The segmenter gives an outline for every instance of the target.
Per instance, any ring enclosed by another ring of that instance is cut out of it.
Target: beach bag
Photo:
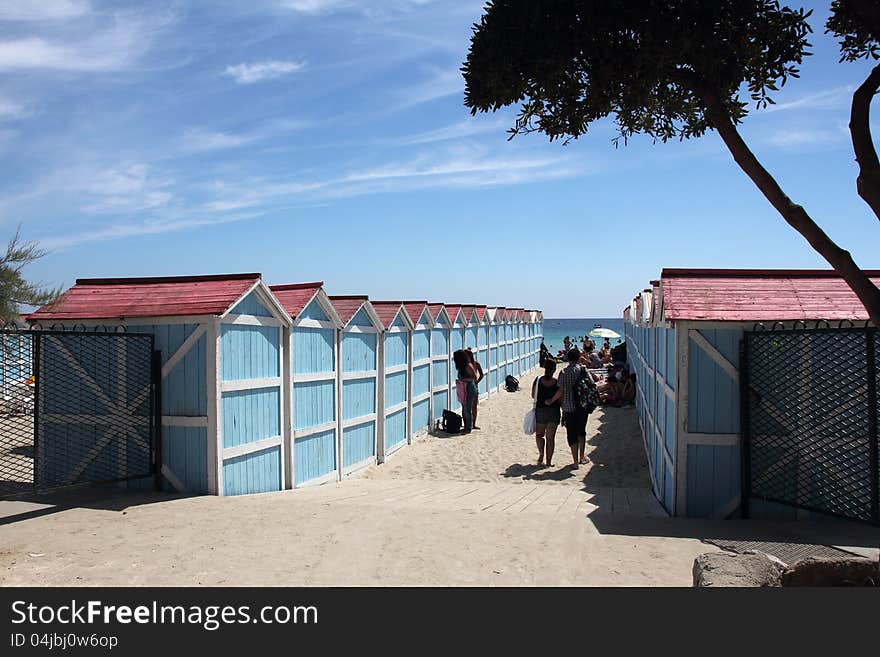
[[[601,402],[597,386],[592,380],[585,368],[582,368],[578,379],[574,385],[575,397],[579,407],[588,413],[592,413]]]
[[[442,425],[441,427],[444,432],[452,434],[461,432],[463,420],[461,416],[447,409],[443,411]]]
[[[509,392],[515,392],[519,390],[519,382],[516,378],[511,375],[507,375],[505,379],[505,389]]]
[[[459,401],[463,406],[467,401],[467,392],[468,382],[463,380],[456,380],[456,394]]]

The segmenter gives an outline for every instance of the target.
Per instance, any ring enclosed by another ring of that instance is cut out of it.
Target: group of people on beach
[[[564,425],[572,457],[572,467],[576,469],[590,461],[585,455],[587,421],[591,411],[579,404],[575,387],[582,378],[586,378],[595,385],[602,404],[619,406],[634,403],[636,378],[635,373],[629,371],[624,343],[612,349],[608,338],[597,353],[594,342],[588,337],[583,338],[583,352],[575,346],[567,335],[564,341],[566,350],[554,358],[542,342],[540,349],[540,365],[544,370],[544,375],[536,378],[532,385],[531,396],[535,403],[536,444],[538,451],[538,466],[551,466],[555,448],[555,437],[560,423]],[[555,376],[557,366],[562,361],[565,365],[559,375]]]

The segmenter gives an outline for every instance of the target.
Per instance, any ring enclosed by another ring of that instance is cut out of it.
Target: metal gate
[[[741,348],[743,468],[743,513],[748,517],[750,500],[764,500],[821,513],[876,523],[880,522],[878,476],[878,373],[876,361],[879,334],[875,328],[839,328],[745,332]]]
[[[155,476],[158,462],[158,361],[154,356],[152,335],[114,332],[103,332],[0,329],[0,497],[82,484],[106,483]]]

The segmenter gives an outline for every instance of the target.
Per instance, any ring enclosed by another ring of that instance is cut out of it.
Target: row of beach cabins
[[[487,374],[480,386],[481,398],[503,391],[506,375],[518,376],[538,366],[543,317],[539,310],[409,301],[376,301],[364,296],[328,296],[321,282],[267,286],[258,273],[188,277],[110,279],[80,279],[55,303],[27,316],[28,321],[45,329],[123,325],[128,333],[151,333],[162,358],[161,430],[162,480],[166,489],[193,494],[241,495],[336,481],[385,459],[428,432],[445,408],[460,412],[451,353],[469,346]]]

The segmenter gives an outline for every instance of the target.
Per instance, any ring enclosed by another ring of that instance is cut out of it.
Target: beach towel
[[[467,401],[467,392],[468,382],[463,380],[456,380],[456,393],[459,401],[463,406]]]

